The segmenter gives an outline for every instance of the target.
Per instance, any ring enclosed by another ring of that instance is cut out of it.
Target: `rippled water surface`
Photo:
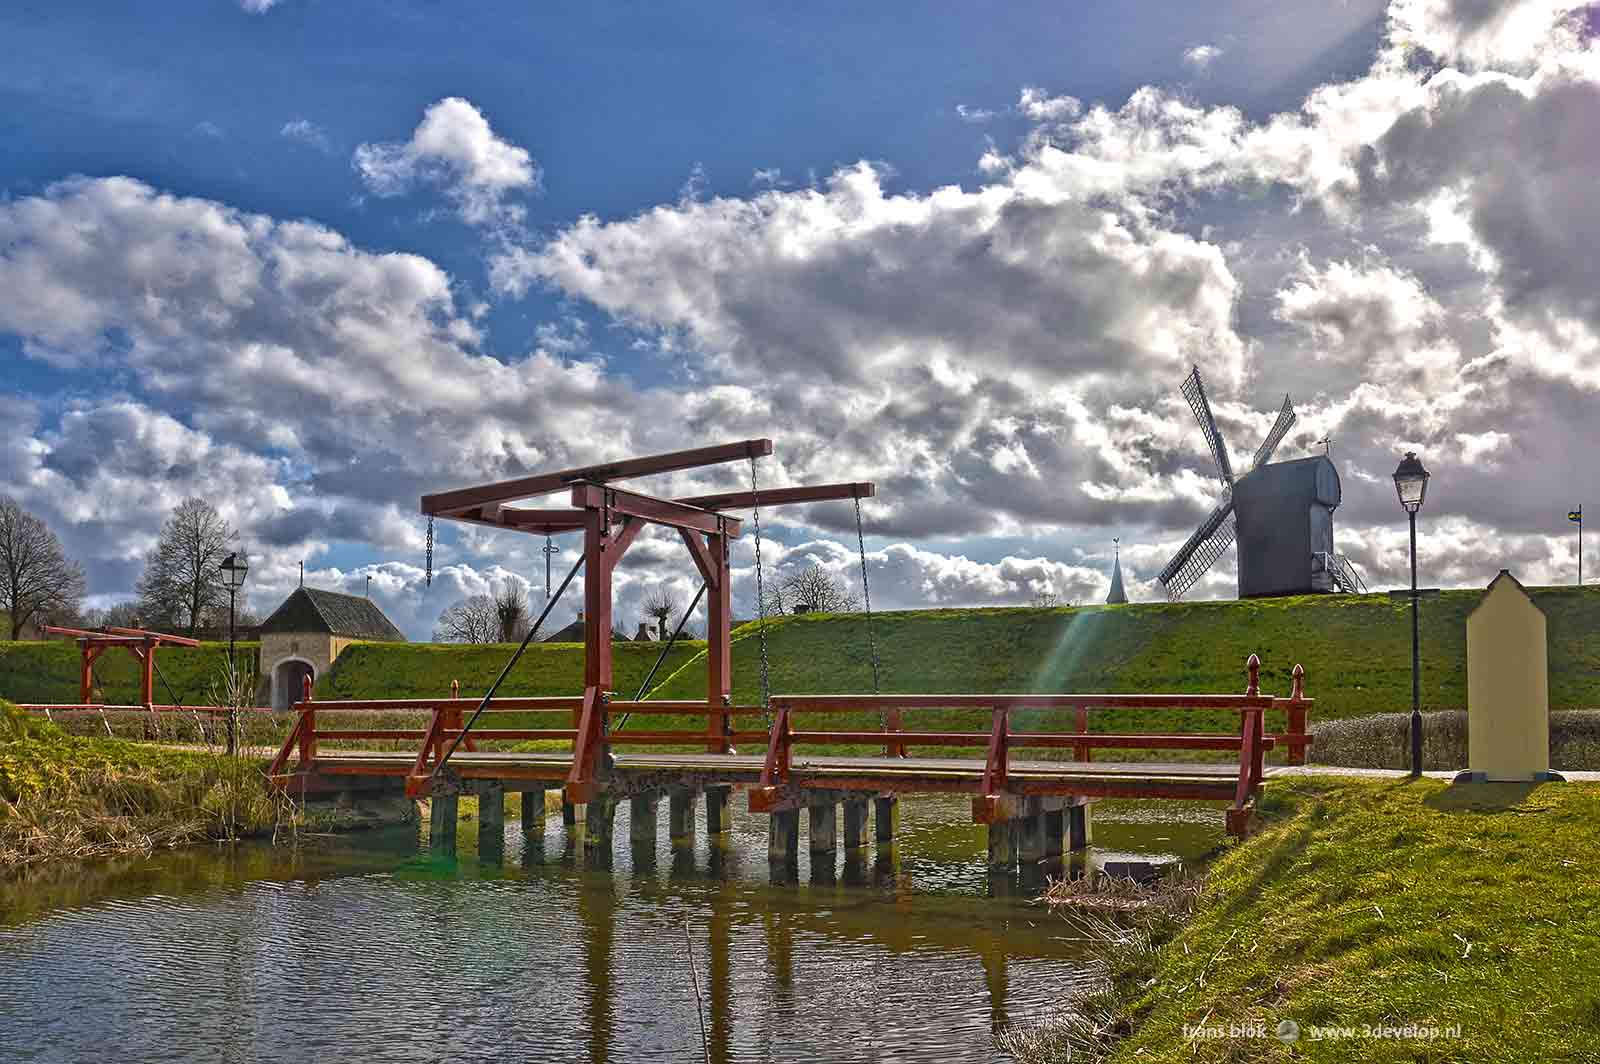
[[[203,848],[134,861],[36,871],[23,881],[0,882],[0,1061],[72,1062],[107,1061],[702,1061],[697,983],[712,1061],[995,1061],[994,1031],[1044,1017],[1089,976],[1072,928],[1029,900],[1042,884],[986,874],[982,830],[970,824],[966,802],[927,799],[904,802],[900,843],[816,868],[802,856],[798,882],[773,882],[765,858],[765,820],[738,813],[728,845],[630,849],[626,805],[617,812],[617,850],[610,861],[571,845],[557,816],[541,839],[525,847],[517,821],[508,821],[503,859],[480,859],[470,825],[463,824],[458,860],[430,859],[415,829],[301,841],[297,847]],[[1220,813],[1145,807],[1099,816],[1094,858],[1196,856],[1217,841]]]

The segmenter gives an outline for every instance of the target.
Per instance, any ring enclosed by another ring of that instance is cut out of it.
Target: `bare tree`
[[[497,641],[501,636],[500,621],[495,598],[488,594],[478,594],[459,601],[446,608],[441,614],[433,635],[435,642],[490,644]]]
[[[658,639],[665,640],[668,636],[667,630],[668,620],[679,613],[680,608],[677,598],[663,585],[658,584],[651,591],[647,593],[641,606],[642,612],[655,619]]]
[[[208,615],[220,609],[226,613],[227,595],[219,565],[232,550],[230,544],[237,535],[211,504],[197,497],[189,497],[176,508],[163,527],[158,543],[147,555],[145,572],[137,584],[141,612],[147,624],[169,629],[185,628],[192,637]]]
[[[494,603],[499,631],[499,640],[506,643],[518,642],[527,634],[530,624],[528,600],[520,585],[508,580],[505,585],[495,596]]]
[[[21,509],[11,496],[0,496],[0,603],[10,616],[10,639],[17,640],[23,627],[31,621],[51,614],[76,615],[85,591],[85,578],[81,566],[65,557],[59,540],[43,521]]]
[[[1035,608],[1053,608],[1062,605],[1059,595],[1054,590],[1047,589],[1034,592],[1030,600],[1029,605]]]
[[[121,602],[105,608],[86,609],[80,614],[81,626],[87,628],[119,627],[128,628],[139,628],[139,612],[136,602]]]
[[[796,613],[811,612],[844,613],[858,610],[860,600],[845,580],[814,564],[785,576],[781,583],[783,601]]]

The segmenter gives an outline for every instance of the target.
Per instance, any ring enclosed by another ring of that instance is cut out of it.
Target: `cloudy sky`
[[[424,588],[420,493],[555,467],[763,435],[776,442],[762,485],[871,478],[879,492],[863,513],[874,607],[1020,603],[1042,589],[1085,602],[1104,597],[1113,537],[1120,537],[1131,597],[1160,597],[1154,576],[1216,500],[1208,456],[1178,387],[1191,362],[1203,366],[1223,431],[1241,468],[1289,391],[1302,416],[1278,456],[1316,454],[1327,436],[1344,482],[1335,539],[1377,589],[1399,583],[1406,563],[1404,525],[1389,478],[1401,451],[1416,448],[1435,475],[1421,523],[1424,582],[1481,586],[1503,565],[1531,584],[1574,580],[1577,559],[1566,510],[1597,496],[1600,293],[1600,16],[1571,0],[1015,4],[857,5],[435,3],[220,0],[125,6],[53,1],[0,8],[8,59],[0,68],[0,488],[48,521],[88,571],[95,604],[128,596],[168,509],[191,493],[213,500],[240,530],[254,562],[251,603],[264,612],[292,587],[303,560],[309,584],[372,593],[411,636],[423,636],[451,600],[514,579],[544,587],[540,539],[441,525],[434,586]],[[816,560],[856,580],[854,511],[838,504],[764,513],[764,559],[786,569]],[[645,538],[618,573],[618,618],[632,624],[643,591],[664,581],[689,598],[693,569],[680,544]],[[736,486],[750,470],[732,466],[635,484],[660,494]],[[737,552],[737,612],[754,609],[750,537]],[[1194,594],[1232,594],[1231,554]]]

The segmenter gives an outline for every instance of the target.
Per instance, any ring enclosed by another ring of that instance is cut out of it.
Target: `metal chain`
[[[854,500],[855,504],[855,513],[858,535],[858,547],[864,602],[867,634],[872,672],[874,694],[878,694],[880,687],[880,663],[875,643],[872,624],[872,615],[863,530],[860,496],[856,495]]]
[[[433,565],[434,541],[434,518],[431,514],[428,519],[426,534],[426,567],[425,586],[431,587],[431,581]]]
[[[768,710],[770,699],[769,661],[765,623],[764,580],[762,569],[760,517],[757,477],[757,459],[752,453],[750,460],[751,497],[753,514],[757,601],[758,611],[758,638],[760,658],[760,678],[763,714],[769,730],[772,726]]]

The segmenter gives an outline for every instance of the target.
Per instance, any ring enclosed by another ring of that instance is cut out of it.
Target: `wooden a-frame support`
[[[677,529],[708,589],[707,705],[712,708],[731,705],[731,543],[741,532],[741,521],[721,511],[784,504],[873,497],[874,484],[861,482],[780,488],[757,492],[740,491],[675,500],[659,498],[612,486],[611,481],[768,456],[774,451],[771,439],[753,440],[617,461],[422,496],[421,511],[427,516],[544,535],[579,531],[583,532],[585,668],[583,706],[573,714],[578,735],[567,789],[569,802],[587,802],[598,789],[597,771],[609,734],[605,708],[613,688],[612,620],[613,574],[618,563],[647,523]],[[705,747],[711,753],[732,753],[730,715],[710,712]],[[570,489],[572,509],[525,509],[504,504]]]
[[[195,648],[201,646],[197,640],[139,629],[110,627],[97,631],[45,625],[39,630],[46,634],[70,637],[78,643],[81,654],[80,705],[93,705],[93,665],[108,648],[125,647],[141,664],[141,704],[147,707],[154,706],[155,650],[163,645]]]

